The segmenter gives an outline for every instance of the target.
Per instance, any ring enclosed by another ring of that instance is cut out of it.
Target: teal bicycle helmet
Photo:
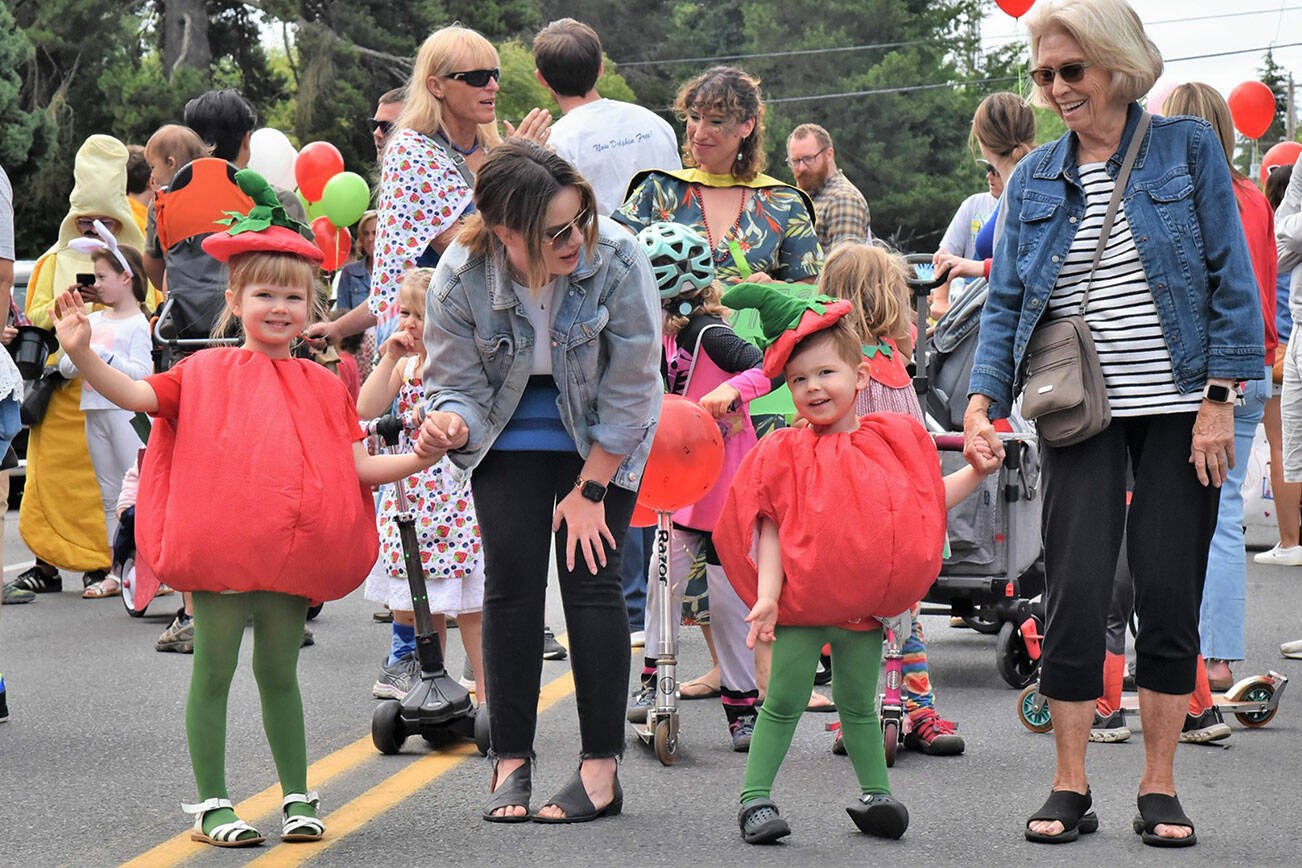
[[[677,223],[659,222],[648,225],[636,237],[650,260],[662,302],[666,306],[677,299],[685,303],[705,290],[716,279],[708,242],[692,229]]]

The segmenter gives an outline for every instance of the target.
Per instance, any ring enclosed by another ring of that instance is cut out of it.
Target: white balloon
[[[273,128],[262,128],[253,132],[250,137],[250,155],[248,167],[259,173],[276,189],[293,190],[296,186],[294,167],[297,151],[284,133]]]

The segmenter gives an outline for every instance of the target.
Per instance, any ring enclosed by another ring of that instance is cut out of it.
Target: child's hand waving
[[[57,299],[55,305],[55,328],[60,345],[67,352],[89,348],[91,331],[85,304],[79,294],[65,291]]]
[[[750,626],[746,641],[747,647],[753,649],[758,641],[771,644],[775,639],[774,631],[778,612],[778,605],[775,599],[764,597],[760,597],[745,619]]]

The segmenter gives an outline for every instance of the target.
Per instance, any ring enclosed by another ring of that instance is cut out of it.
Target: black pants
[[[552,518],[556,504],[572,491],[584,463],[577,453],[491,450],[473,472],[472,488],[485,554],[485,587],[483,613],[483,653],[488,690],[492,749],[498,757],[531,757],[536,725],[542,660],[545,597]],[[582,757],[601,758],[623,755],[624,716],[631,657],[628,622],[619,574],[620,556],[605,543],[606,566],[592,576],[580,551],[576,551],[574,572],[565,569],[566,526],[555,533],[557,568],[566,621],[579,720]],[[636,493],[610,484],[605,502],[606,522],[618,545],[622,543],[635,503]]]
[[[1045,555],[1047,620],[1040,685],[1043,695],[1066,701],[1089,701],[1101,696],[1106,622],[1124,533],[1139,625],[1136,641],[1136,681],[1138,686],[1168,694],[1184,694],[1193,691],[1199,643],[1199,614],[1209,546],[1217,518],[1219,488],[1200,485],[1189,459],[1194,413],[1116,418],[1105,431],[1083,443],[1063,448],[1045,447],[1042,466],[1044,498],[1043,533]],[[1134,476],[1133,498],[1128,512],[1125,501],[1128,465]]]

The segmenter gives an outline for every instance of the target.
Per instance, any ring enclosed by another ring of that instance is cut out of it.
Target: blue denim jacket
[[[1154,118],[1135,161],[1122,203],[1155,304],[1173,367],[1176,386],[1183,394],[1200,390],[1208,378],[1260,379],[1264,370],[1264,337],[1259,295],[1222,146],[1208,122],[1188,117]],[[1004,230],[996,246],[968,393],[991,397],[990,418],[1007,415],[1020,375],[1025,349],[1049,298],[1086,208],[1077,168],[1073,132],[1025,156],[1007,183]],[[1140,115],[1138,104],[1131,104],[1119,149],[1107,162],[1107,171],[1115,179]]]
[[[614,485],[638,490],[660,410],[663,387],[659,378],[660,330],[659,297],[648,259],[629,232],[604,216],[599,218],[599,238],[591,254],[583,252],[575,269],[556,290],[559,301],[550,334],[553,375],[560,392],[558,407],[562,423],[585,459],[594,441],[613,454],[626,456],[613,478]],[[456,413],[465,420],[470,434],[466,446],[448,455],[456,466],[470,472],[480,462],[515,411],[531,374],[535,332],[517,297],[504,260],[474,254],[456,242],[442,254],[428,291],[424,339],[428,357],[423,379],[428,409]]]

